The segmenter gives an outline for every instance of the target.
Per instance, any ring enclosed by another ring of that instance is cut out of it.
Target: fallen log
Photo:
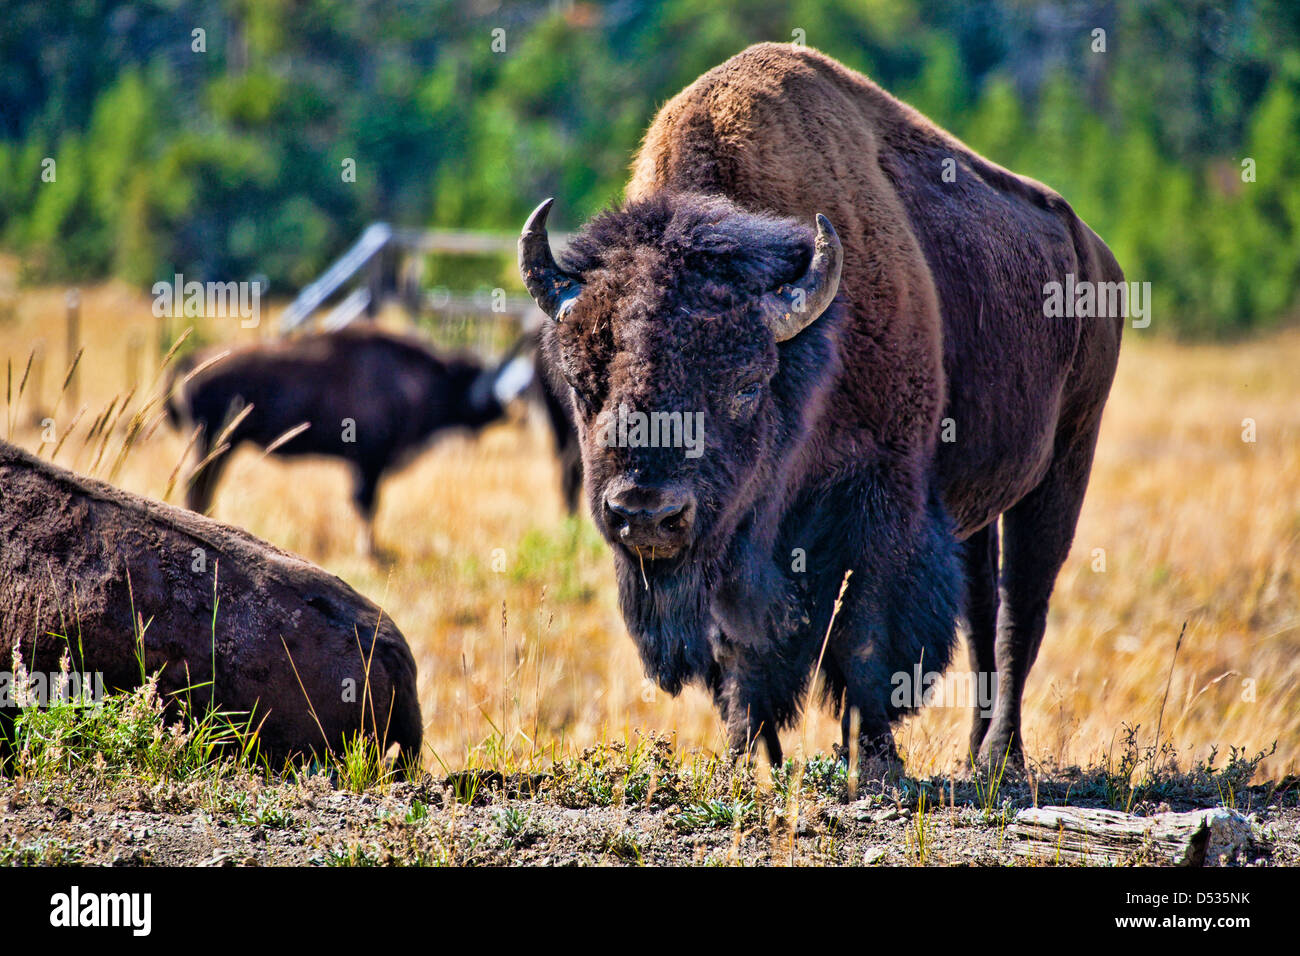
[[[79,476],[0,441],[0,670],[7,670],[16,651],[28,670],[55,674],[66,651],[76,672],[98,674],[108,691],[138,688],[145,673],[160,671],[158,687],[165,700],[184,692],[191,712],[202,715],[210,708],[250,715],[262,753],[273,760],[333,750],[359,733],[373,737],[385,753],[392,743],[400,746],[402,763],[418,764],[422,732],[414,660],[402,634],[382,610],[336,577],[237,528]]]
[[[1007,830],[1013,853],[1043,863],[1103,865],[1151,865],[1200,866],[1219,863],[1222,856],[1232,856],[1249,846],[1251,826],[1240,814],[1223,808],[1142,816],[1110,810],[1070,807],[1040,807],[1021,810]]]

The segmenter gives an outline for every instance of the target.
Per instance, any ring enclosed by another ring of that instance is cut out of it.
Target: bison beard
[[[977,712],[970,743],[981,761],[1021,760],[1020,699],[1045,626],[1048,596],[1070,545],[1116,360],[1121,321],[1047,319],[1041,289],[1067,272],[1106,282],[1123,278],[1110,252],[1055,192],[988,162],[862,77],[812,50],[762,43],[709,72],[668,103],[648,130],[623,204],[588,223],[557,264],[545,236],[549,201],[537,209],[520,238],[520,268],[531,294],[554,321],[543,330],[547,364],[569,384],[593,516],[614,550],[621,608],[649,673],[672,694],[693,680],[711,690],[737,749],[763,739],[774,762],[782,759],[777,732],[795,718],[820,656],[827,702],[842,712],[846,747],[850,712],[859,714],[863,757],[896,760],[890,724],[919,701],[919,687],[902,705],[891,700],[893,674],[943,670],[951,660],[959,614],[967,621],[974,670],[998,673],[997,705],[991,719]],[[637,411],[707,411],[706,451],[696,460],[671,449],[605,447],[599,422],[624,405]],[[939,442],[940,421],[956,422],[958,441]],[[847,571],[853,574],[832,629],[832,610]],[[945,159],[957,158],[957,182],[940,180]],[[999,521],[1005,559],[998,570]]]

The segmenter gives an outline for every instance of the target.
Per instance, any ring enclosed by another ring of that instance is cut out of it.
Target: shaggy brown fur
[[[970,743],[983,759],[1020,754],[1020,699],[1043,632],[1053,579],[1068,553],[1118,352],[1122,319],[1046,318],[1043,286],[1064,280],[1123,281],[1109,250],[1054,191],[984,159],[861,75],[806,47],[761,43],[705,74],[662,108],[645,136],[622,207],[595,219],[574,241],[552,288],[581,291],[552,326],[550,348],[574,391],[593,510],[615,547],[624,613],[652,672],[670,689],[693,676],[711,685],[738,744],[761,734],[779,755],[773,726],[788,722],[817,654],[833,596],[846,569],[855,573],[823,663],[831,690],[861,714],[864,740],[872,750],[890,750],[889,722],[908,708],[888,701],[891,677],[916,665],[940,671],[948,660],[964,578],[973,667],[997,674],[998,700],[991,721],[977,715]],[[839,304],[788,342],[777,343],[756,316],[755,301],[808,268],[813,216],[825,214],[843,241]],[[609,489],[630,481],[690,497],[694,508],[688,555],[672,561],[646,561],[625,551],[608,519]],[[623,402],[640,409],[708,409],[709,449],[698,462],[650,449],[604,448],[595,422]],[[794,548],[807,550],[808,573],[789,571]],[[1001,516],[1005,548],[1000,575],[996,526]],[[964,541],[965,574],[957,568],[956,541]],[[944,181],[945,161],[951,161],[957,179]],[[940,440],[948,418],[956,440]]]
[[[142,682],[136,640],[143,642],[145,671],[161,670],[159,689],[166,696],[194,687],[187,695],[200,715],[211,701],[220,709],[252,714],[263,752],[274,759],[339,747],[358,731],[401,746],[403,760],[418,764],[422,733],[414,661],[403,636],[380,609],[333,576],[236,528],[75,475],[0,442],[0,667],[7,669],[15,647],[30,671],[56,672],[66,651],[76,672],[101,672],[107,690],[135,688]]]
[[[842,420],[861,419],[875,441],[926,456],[934,454],[943,409],[960,410],[958,442],[938,447],[948,506],[963,537],[984,526],[1040,482],[1052,457],[1057,410],[1081,400],[1090,407],[1082,418],[1099,417],[1116,361],[1121,322],[1045,318],[1042,286],[1070,272],[1102,281],[1124,278],[1108,248],[1052,189],[991,163],[862,76],[812,49],[760,43],[707,73],[664,106],[646,134],[625,193],[630,202],[669,190],[723,194],[746,209],[789,216],[808,223],[818,211],[833,222],[845,247],[841,291],[854,317],[842,351],[854,357],[845,379],[871,387],[841,391]],[[1074,394],[1038,403],[1024,397],[1048,395],[1067,378]],[[943,160],[957,161],[956,182],[942,182]]]

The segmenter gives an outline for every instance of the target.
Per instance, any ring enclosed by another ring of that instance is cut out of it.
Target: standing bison
[[[174,425],[201,425],[196,449],[200,462],[213,452],[218,436],[232,449],[246,441],[285,455],[315,454],[341,458],[354,466],[356,477],[354,499],[364,519],[373,551],[373,515],[381,477],[442,431],[457,427],[480,428],[502,417],[506,403],[528,384],[531,374],[518,375],[510,363],[528,344],[522,339],[498,367],[488,368],[472,356],[441,356],[415,339],[363,325],[235,350],[216,349],[195,355],[175,371],[167,404]],[[218,451],[190,484],[186,502],[193,511],[207,512],[229,455]],[[570,425],[551,416],[558,446],[563,449]]]
[[[778,731],[794,719],[818,660],[832,706],[859,717],[861,755],[896,761],[891,724],[920,703],[920,687],[899,698],[899,681],[949,664],[959,615],[966,617],[974,671],[997,674],[992,716],[977,712],[970,743],[980,762],[1022,759],[1021,698],[1043,634],[1053,583],[1071,543],[1118,354],[1122,319],[1047,318],[1043,287],[1050,282],[1121,282],[1123,274],[1106,246],[1053,190],[992,164],[860,75],[809,48],[755,45],[700,78],[663,107],[645,136],[623,204],[588,223],[558,265],[548,247],[546,201],[529,220],[519,241],[521,271],[529,291],[549,316],[544,348],[571,388],[589,499],[598,527],[613,546],[622,611],[649,673],[670,693],[695,680],[710,689],[738,749],[762,738],[773,762],[782,759]],[[704,448],[687,450],[621,424],[635,415],[704,417]],[[847,571],[852,572],[837,616],[832,611]]]

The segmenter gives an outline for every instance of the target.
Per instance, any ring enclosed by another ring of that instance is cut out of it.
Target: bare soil
[[[863,787],[851,797],[842,786],[799,788],[797,801],[778,785],[754,789],[715,779],[712,797],[690,796],[684,772],[669,770],[645,787],[619,769],[607,773],[578,761],[546,773],[505,777],[492,773],[465,773],[358,794],[342,789],[325,773],[294,781],[269,782],[253,776],[182,784],[80,780],[28,781],[0,779],[0,865],[173,866],[452,865],[521,866],[608,865],[910,865],[998,866],[1053,863],[1049,858],[1027,859],[1015,852],[1008,824],[1022,807],[1038,805],[1114,806],[1094,792],[1097,777],[1072,769],[1046,779],[1005,782],[995,801],[987,798],[987,787],[972,779],[912,780]],[[1236,791],[1232,802],[1252,823],[1249,849],[1219,865],[1290,866],[1300,864],[1300,783],[1290,780]],[[1127,808],[1140,815],[1220,804],[1196,791],[1196,781],[1186,777],[1166,783]]]

